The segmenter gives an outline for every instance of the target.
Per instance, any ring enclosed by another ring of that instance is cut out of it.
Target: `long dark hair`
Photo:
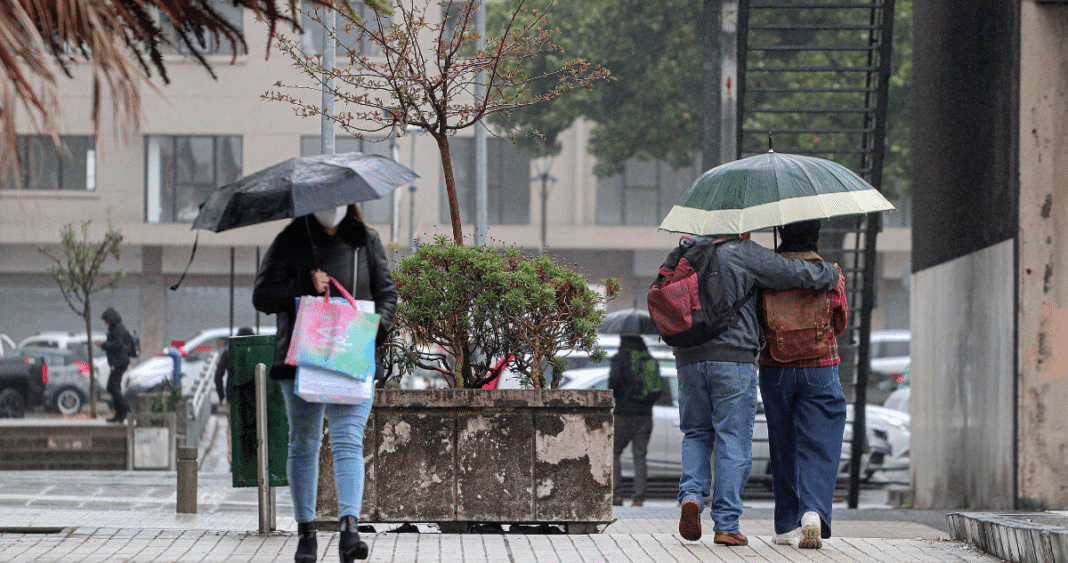
[[[348,206],[347,217],[351,218],[355,220],[361,225],[368,229],[373,230],[377,233],[377,230],[374,229],[367,224],[362,214],[360,207],[356,204],[351,204]]]

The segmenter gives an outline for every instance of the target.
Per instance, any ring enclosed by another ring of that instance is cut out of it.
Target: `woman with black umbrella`
[[[269,376],[280,381],[290,426],[287,471],[299,536],[295,561],[299,563],[315,563],[317,550],[315,515],[318,474],[318,460],[325,413],[330,419],[330,438],[334,456],[335,476],[340,522],[339,549],[342,563],[369,557],[369,546],[359,539],[358,528],[364,486],[363,437],[373,398],[354,405],[310,403],[294,393],[296,367],[284,363],[293,332],[297,299],[303,295],[323,295],[332,276],[357,299],[373,301],[380,320],[377,344],[382,344],[395,317],[397,296],[384,249],[377,233],[366,225],[358,208],[354,204],[330,209],[294,219],[276,238],[266,253],[255,282],[253,304],[261,312],[277,315],[276,351]],[[382,372],[380,357],[376,358],[379,376]]]

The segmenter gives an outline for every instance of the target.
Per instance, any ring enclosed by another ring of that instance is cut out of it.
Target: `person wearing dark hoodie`
[[[653,426],[653,406],[661,395],[659,363],[651,356],[641,335],[621,335],[619,351],[611,358],[608,387],[612,389],[615,402],[614,413],[614,437],[613,506],[623,505],[622,489],[621,456],[627,445],[631,446],[634,466],[633,495],[632,506],[643,506],[647,484],[647,452]],[[647,385],[647,379],[654,381],[653,385]]]
[[[395,317],[398,297],[384,249],[377,232],[366,226],[358,207],[351,205],[330,209],[294,219],[275,239],[266,252],[255,281],[252,300],[256,310],[276,316],[276,349],[269,377],[280,381],[290,428],[287,473],[299,535],[295,558],[296,563],[314,563],[317,556],[315,509],[317,492],[319,454],[325,414],[329,419],[340,525],[339,552],[342,563],[369,557],[369,546],[359,538],[358,529],[364,487],[363,436],[374,398],[355,404],[325,404],[308,402],[294,392],[296,368],[284,363],[293,333],[297,298],[306,295],[322,295],[327,291],[330,275],[357,299],[373,301],[380,321],[376,344],[382,345]],[[380,352],[376,352],[377,380],[384,376]]]
[[[704,498],[712,494],[711,516],[715,525],[714,543],[729,546],[746,546],[749,540],[740,532],[739,520],[742,512],[741,491],[748,479],[752,464],[752,436],[757,404],[757,358],[762,345],[755,302],[751,297],[757,288],[774,289],[806,288],[829,292],[838,284],[840,273],[833,264],[784,258],[751,240],[747,234],[701,238],[715,241],[719,268],[720,285],[728,302],[741,305],[733,325],[698,346],[673,349],[678,369],[680,429],[683,433],[682,452],[682,471],[678,500],[681,504],[679,531],[684,540],[695,541],[701,538],[701,514],[705,507]],[[715,453],[715,483],[712,491],[711,458]]]
[[[122,378],[130,363],[130,355],[133,348],[133,338],[123,324],[120,314],[112,307],[107,307],[101,317],[107,326],[107,333],[106,340],[100,343],[100,347],[105,351],[110,368],[110,373],[106,388],[112,399],[114,415],[106,421],[111,422],[124,423],[130,408],[121,390]]]
[[[227,386],[228,376],[231,370],[229,359],[229,345],[228,341],[226,345],[222,347],[214,376],[216,388],[220,403],[225,403],[228,397]],[[247,336],[254,335],[253,329],[249,327],[240,327],[237,332],[237,336]]]

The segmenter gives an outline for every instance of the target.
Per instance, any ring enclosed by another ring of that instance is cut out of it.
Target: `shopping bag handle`
[[[329,281],[333,283],[341,294],[354,309],[358,309],[353,296],[333,277],[328,275]],[[324,297],[324,301],[329,301],[330,297],[330,286],[328,283]]]

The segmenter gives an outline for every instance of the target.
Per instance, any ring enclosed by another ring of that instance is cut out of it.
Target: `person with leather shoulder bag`
[[[830,537],[833,494],[840,462],[846,418],[846,402],[838,373],[839,359],[836,337],[844,331],[848,315],[844,286],[842,275],[833,291],[823,292],[808,289],[766,290],[761,293],[759,316],[766,343],[759,356],[759,383],[767,420],[775,502],[774,518],[775,534],[773,541],[779,544],[797,543],[802,548],[821,548],[823,538]],[[817,262],[822,260],[817,251],[820,224],[817,219],[776,227],[782,241],[775,251],[783,257]]]

